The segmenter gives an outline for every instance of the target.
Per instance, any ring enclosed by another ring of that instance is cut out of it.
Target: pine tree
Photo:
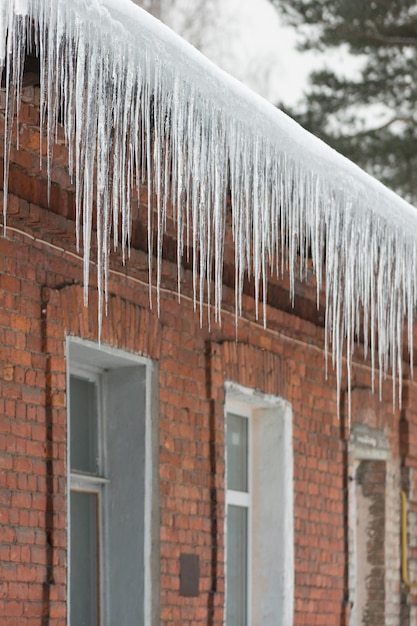
[[[357,163],[390,187],[412,201],[417,202],[417,7],[416,0],[271,0],[283,14],[286,21],[301,30],[305,36],[303,50],[314,49],[325,52],[344,47],[357,59],[360,67],[353,78],[342,67],[319,69],[311,73],[303,103],[286,111],[305,127]]]

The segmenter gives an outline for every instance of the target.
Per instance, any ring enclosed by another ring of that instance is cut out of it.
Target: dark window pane
[[[226,622],[227,626],[246,626],[247,622],[247,521],[247,508],[229,505],[227,511],[227,538],[226,585]]]
[[[75,376],[70,376],[70,457],[71,469],[96,474],[98,473],[98,427],[97,404],[97,387],[94,382]]]
[[[71,508],[70,541],[70,610],[71,626],[98,626],[98,522],[97,515],[98,495],[94,493],[88,493],[72,491],[70,504]]]
[[[227,488],[232,490],[246,492],[248,491],[248,419],[244,417],[232,414],[227,414]]]

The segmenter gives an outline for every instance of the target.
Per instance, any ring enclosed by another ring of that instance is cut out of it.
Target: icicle
[[[152,17],[126,0],[0,0],[0,64],[5,82],[4,147],[4,216],[6,220],[8,175],[14,118],[19,109],[25,52],[36,53],[40,61],[41,165],[46,148],[46,170],[50,183],[54,145],[62,121],[69,157],[69,174],[75,181],[77,246],[84,247],[84,289],[87,302],[91,249],[97,236],[97,281],[99,293],[99,327],[107,300],[110,248],[119,248],[123,262],[128,260],[132,226],[131,195],[134,185],[139,200],[141,187],[147,185],[148,201],[149,300],[152,307],[153,273],[156,277],[157,309],[159,313],[165,233],[173,225],[177,240],[177,291],[180,298],[182,255],[192,256],[192,283],[194,306],[204,324],[204,303],[208,304],[207,320],[210,326],[213,307],[215,321],[221,322],[224,248],[229,214],[234,244],[236,326],[242,311],[242,297],[245,275],[253,279],[257,317],[261,299],[263,320],[266,325],[268,277],[289,274],[290,296],[294,300],[296,281],[306,279],[312,266],[317,278],[317,306],[324,286],[326,307],[325,330],[326,374],[328,356],[336,372],[338,398],[343,385],[343,363],[346,358],[348,393],[351,387],[354,350],[363,337],[365,354],[372,363],[372,386],[378,368],[381,386],[388,372],[393,373],[393,402],[397,393],[401,401],[403,323],[408,319],[407,335],[411,370],[413,363],[413,324],[417,301],[417,211],[302,129],[291,120],[212,65]]]

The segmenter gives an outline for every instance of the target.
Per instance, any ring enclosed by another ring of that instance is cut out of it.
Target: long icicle
[[[417,286],[417,212],[411,206],[295,124],[291,119],[224,74],[168,29],[126,0],[0,0],[0,64],[5,82],[4,219],[7,211],[7,190],[14,115],[20,103],[24,54],[29,51],[39,56],[41,71],[40,99],[41,135],[47,139],[47,173],[50,177],[54,146],[61,120],[69,150],[69,175],[75,174],[77,217],[77,242],[83,240],[85,293],[87,298],[93,222],[93,202],[97,197],[99,316],[107,297],[108,268],[111,246],[120,247],[124,261],[128,259],[132,218],[130,200],[133,184],[148,186],[148,232],[150,301],[153,276],[153,245],[156,237],[156,279],[158,311],[164,237],[169,223],[177,226],[178,291],[180,295],[182,255],[193,245],[192,255],[194,302],[203,324],[203,303],[213,306],[216,321],[221,321],[224,246],[229,194],[231,202],[231,222],[235,248],[236,317],[242,312],[242,292],[245,273],[254,279],[257,312],[260,297],[264,300],[263,313],[266,324],[268,277],[289,272],[291,298],[295,292],[295,280],[305,280],[310,261],[317,276],[317,303],[323,286],[326,292],[326,351],[330,349],[340,395],[343,363],[346,354],[350,380],[355,344],[363,334],[370,347],[371,369],[379,368],[381,382],[389,370],[401,380],[403,325],[408,317],[408,340],[412,367],[413,327]]]

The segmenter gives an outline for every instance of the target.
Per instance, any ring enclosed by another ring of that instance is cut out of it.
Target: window
[[[100,513],[103,507],[104,492],[107,481],[104,476],[103,450],[100,397],[100,377],[98,373],[78,368],[76,374],[70,374],[69,392],[70,420],[70,511],[71,515],[70,554],[71,567],[70,592],[70,600],[72,623],[82,625],[99,624],[101,606],[99,588],[100,538],[102,534],[102,522]]]
[[[152,365],[150,361],[133,357],[122,352],[71,339],[68,343],[68,369],[69,495],[68,499],[69,515],[69,595],[68,626],[125,626],[156,623],[152,608],[152,599],[155,594],[154,562],[157,556],[152,554],[150,548],[156,537],[152,537],[151,515],[156,503],[156,494],[152,486],[153,445],[151,410]]]
[[[290,406],[281,399],[256,393],[233,384],[228,384],[226,390],[226,409],[225,413],[226,435],[226,596],[225,626],[248,626],[253,623],[265,626],[287,626],[293,623],[293,526],[292,419]]]

